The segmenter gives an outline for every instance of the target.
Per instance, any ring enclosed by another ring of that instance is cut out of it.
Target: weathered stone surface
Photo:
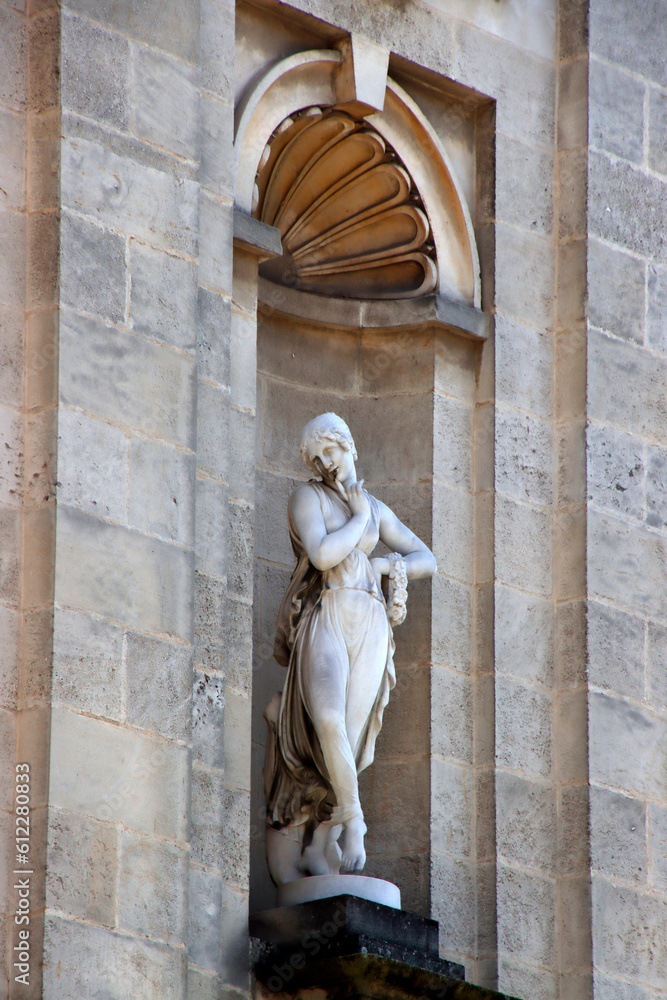
[[[629,10],[622,0],[607,0],[607,2],[593,4],[590,16],[590,50],[606,61],[620,65],[632,72],[641,74],[663,86],[667,86],[667,68],[658,53],[667,46],[667,27],[661,0],[638,0]],[[650,44],[637,44],[636,39],[651,39]]]
[[[655,350],[667,355],[667,271],[650,263],[648,267],[647,318],[647,327],[646,332],[648,345]]]
[[[574,149],[586,146],[588,129],[588,60],[580,59],[564,63],[559,70],[558,123],[558,149]]]
[[[633,525],[592,509],[589,513],[589,583],[591,595],[611,600],[633,611],[661,618],[667,617],[667,597],[662,586],[665,561],[667,557],[667,540],[649,529]],[[627,585],[628,573],[632,574],[633,585],[630,590]]]
[[[642,801],[598,787],[591,787],[590,792],[591,830],[591,860],[592,868],[609,879],[644,884],[647,880],[647,824],[646,805]]]
[[[589,833],[590,826],[589,793],[588,784],[580,786],[565,786],[558,792],[558,815],[559,821],[557,846],[558,850],[558,872],[563,875],[588,875],[590,870]]]
[[[25,110],[28,100],[28,75],[26,71],[27,55],[27,24],[25,19],[17,12],[3,8],[0,13],[0,99],[3,104],[18,111]]]
[[[495,647],[496,671],[515,677],[548,685],[552,679],[553,663],[553,607],[550,601],[497,584],[495,590],[496,640]]]
[[[231,8],[214,0],[201,0],[202,47],[201,60],[203,69],[202,76],[202,88],[233,104],[234,86],[232,63],[230,59],[230,44],[233,37],[233,12]]]
[[[432,548],[437,561],[439,571],[449,577],[472,584],[474,576],[474,534],[475,528],[474,501],[471,495],[458,489],[449,487],[437,482],[433,484],[433,539]]]
[[[667,808],[651,802],[648,807],[648,811],[650,826],[650,840],[649,847],[651,863],[649,871],[649,882],[657,891],[664,892],[667,888]]]
[[[133,1000],[157,990],[160,997],[166,1000],[186,1000],[186,953],[181,949],[175,949],[79,922],[75,922],[55,916],[47,916],[45,930],[45,949],[44,990],[68,1000],[85,996],[112,996],[118,1000]]]
[[[553,324],[554,266],[554,252],[552,244],[544,238],[512,228],[500,223],[497,227],[498,235],[496,247],[496,297],[498,310],[528,325],[549,329]]]
[[[501,221],[516,225],[526,230],[548,236],[553,230],[553,193],[551,181],[553,173],[553,154],[548,150],[525,143],[499,132],[497,138],[496,156],[506,174],[506,182],[496,191],[496,217]],[[526,190],[525,176],[539,177],[540,181]]]
[[[495,428],[496,440],[495,459],[496,467],[495,488],[502,493],[517,499],[545,505],[551,503],[553,492],[553,451],[551,426],[545,421],[500,405],[496,408]]]
[[[644,338],[645,296],[645,262],[593,239],[588,242],[588,314],[591,323],[625,339],[641,344]]]
[[[459,671],[469,672],[472,656],[472,633],[473,625],[471,591],[469,587],[442,576],[436,576],[433,581],[432,589],[433,597],[433,613],[431,621],[433,660],[440,664],[452,666]]]
[[[226,884],[242,887],[247,884],[248,874],[249,809],[250,797],[246,791],[226,789],[220,774],[195,768],[193,772],[192,797],[192,832],[191,839],[193,859],[199,864],[220,871]]]
[[[455,400],[437,393],[434,396],[433,437],[433,472],[435,477],[441,481],[464,490],[472,491],[472,416],[470,407]],[[426,462],[429,449],[425,440],[419,449],[426,452],[422,460]],[[377,476],[378,480],[385,477]]]
[[[628,516],[639,520],[643,518],[645,479],[644,456],[644,444],[642,439],[623,432],[614,427],[596,423],[589,423],[586,436],[587,452],[587,476],[588,498],[599,506],[611,511],[619,511]]]
[[[18,611],[0,605],[0,706],[14,709],[17,703],[18,685],[20,619]]]
[[[218,154],[221,146],[227,143],[231,144],[233,132],[233,105],[206,92],[201,92],[199,105],[200,113],[201,170],[200,177],[201,185],[221,197],[232,197],[234,192],[234,180],[232,157],[223,157]]]
[[[225,725],[226,721],[224,681],[221,677],[194,670],[192,693],[192,732],[193,758],[208,767],[223,770],[225,761],[224,747]]]
[[[122,649],[123,631],[120,626],[96,617],[64,608],[57,608],[55,614],[53,640],[53,704],[119,721],[121,716],[122,688]]]
[[[503,677],[497,677],[496,682],[496,720],[497,758],[500,765],[533,777],[549,777],[552,767],[551,696]]]
[[[643,894],[631,888],[614,885],[602,878],[593,877],[592,883],[593,901],[593,915],[597,932],[597,947],[596,966],[602,972],[634,979],[659,989],[664,983],[664,969],[662,961],[667,945],[667,929],[660,916],[665,904],[653,896]]]
[[[193,349],[195,345],[195,318],[197,306],[197,281],[195,264],[191,261],[153,249],[133,239],[130,243],[130,275],[131,285],[130,308],[130,322],[134,330],[186,350]]]
[[[66,140],[62,148],[61,172],[63,205],[71,206],[105,224],[168,249],[189,254],[197,253],[198,185],[178,170],[175,162],[170,172],[140,163],[139,158],[115,153],[97,141],[74,137]]]
[[[658,528],[664,528],[667,523],[667,449],[652,447],[648,445],[647,450],[646,491],[646,520],[649,525]]]
[[[96,314],[103,319],[120,324],[125,318],[126,278],[126,253],[125,240],[117,234],[77,215],[64,210],[61,219],[61,264],[60,279],[61,299],[64,304],[76,309]]]
[[[644,652],[645,624],[644,620],[613,607],[590,600],[588,604],[588,646],[589,652],[588,679],[592,686],[609,690],[615,694],[639,700],[644,697]]]
[[[588,372],[589,390],[589,414],[591,418],[607,422],[642,437],[651,437],[658,442],[667,443],[667,361],[648,353],[633,345],[621,343],[595,331],[590,331]],[[629,382],[633,387],[632,393],[627,392]]]
[[[147,435],[160,437],[169,442],[187,447],[194,446],[194,358],[131,334],[116,330],[91,319],[78,316],[67,310],[62,313],[60,354],[61,368],[60,390],[62,403],[87,410],[103,420],[116,421],[120,415],[123,422]]]
[[[470,954],[474,947],[473,933],[475,883],[473,866],[468,862],[437,853],[432,855],[431,866],[431,888],[433,901],[432,916],[438,920],[443,941],[449,955]]]
[[[520,954],[527,963],[548,967],[552,966],[555,931],[553,920],[554,904],[554,884],[547,879],[513,870],[501,863],[498,867],[498,912],[512,914],[512,920],[503,920],[499,928],[498,947],[507,954],[514,955]]]
[[[0,180],[4,193],[2,204],[5,209],[24,210],[26,203],[25,154],[26,132],[26,123],[25,118],[2,109],[0,113],[0,129],[3,135],[3,143],[0,152]]]
[[[195,497],[195,453],[178,449],[159,441],[133,436],[129,443],[129,481],[128,523],[132,527],[191,547],[194,543]]]
[[[595,970],[593,974],[594,989],[610,1000],[660,1000],[659,995],[653,991],[645,988],[630,980],[624,979],[611,978]]]
[[[193,868],[190,872],[188,947],[188,956],[190,962],[202,968],[220,972],[222,967],[223,942],[220,930],[222,909],[222,880],[219,875]],[[216,990],[215,997],[219,995]]]
[[[657,177],[643,172],[624,161],[610,158],[602,153],[591,152],[589,158],[589,217],[591,234],[618,245],[663,265],[667,262],[667,244],[663,241],[661,227],[665,215],[667,203],[667,186]]]
[[[0,501],[6,504],[19,505],[23,495],[24,455],[25,450],[24,441],[24,422],[20,413],[12,407],[0,406],[0,434],[4,447],[4,453],[0,459]]]
[[[49,864],[47,870],[47,905],[75,917],[111,927],[115,925],[116,898],[115,893],[118,873],[119,834],[115,826],[69,812],[54,810],[50,812],[49,835]]]
[[[192,553],[131,530],[104,522],[64,506],[59,512],[57,550],[56,597],[61,603],[127,623],[131,626],[159,632],[167,632],[188,640],[192,631],[192,594],[193,558]]]
[[[132,73],[133,130],[135,135],[154,144],[168,148],[179,155],[193,160],[197,159],[199,150],[198,70],[178,60],[170,58],[163,52],[159,52],[136,45],[133,50]]]
[[[647,660],[647,681],[649,702],[658,708],[667,709],[667,693],[664,682],[665,663],[667,663],[667,629],[654,623],[648,623],[648,638],[646,654]]]
[[[121,842],[118,912],[119,928],[155,940],[161,940],[173,945],[185,944],[187,937],[187,896],[189,852],[181,847],[149,837],[123,832]]]
[[[189,751],[184,747],[103,721],[80,716],[63,709],[54,709],[52,715],[50,799],[57,807],[107,821],[120,822],[130,829],[185,842],[188,834],[188,791]]]
[[[495,332],[497,361],[496,380],[496,393],[498,400],[530,411],[547,418],[552,412],[552,339],[548,334],[499,314],[496,318]]]
[[[495,503],[496,547],[496,577],[501,582],[525,590],[546,595],[551,591],[551,526],[548,514],[527,505],[499,495]]]
[[[197,467],[208,475],[225,483],[229,483],[229,458],[227,444],[229,440],[229,391],[199,380],[197,395]]]
[[[61,21],[62,69],[62,95],[63,107],[124,131],[128,131],[130,120],[130,47],[127,39],[84,18],[65,13]]]
[[[667,754],[661,718],[650,711],[629,702],[600,693],[593,693],[589,696],[590,756],[591,780],[642,797],[659,799],[664,793],[664,775],[667,764]]]
[[[191,722],[191,673],[192,649],[174,645],[128,631],[126,635],[125,671],[125,685],[126,719],[129,724],[174,739],[189,741]]]
[[[590,61],[589,81],[591,145],[638,164],[643,164],[644,121],[644,103],[645,87],[643,83],[617,67],[603,64],[594,59]]]
[[[71,0],[68,5],[72,9],[116,28],[123,33],[191,62],[195,62],[198,57],[199,35],[199,6],[196,0],[188,0],[184,3],[173,0],[150,0],[146,3],[135,0],[119,5],[112,0]]]
[[[558,169],[559,197],[558,204],[558,234],[560,239],[584,238],[587,230],[586,198],[587,148],[560,152],[557,159]]]
[[[18,308],[23,308],[26,290],[26,220],[24,215],[14,212],[0,210],[0,240],[7,250],[0,261],[0,286],[2,290],[0,297],[5,304]]]
[[[226,579],[228,565],[228,549],[235,551],[234,539],[228,540],[228,491],[226,486],[206,479],[198,479],[196,485],[197,526],[196,541],[196,563],[198,572],[220,579]],[[232,570],[242,573],[248,568],[243,562],[238,567],[230,566]],[[248,513],[252,524],[252,512]],[[235,510],[239,505],[234,505]]]
[[[222,201],[203,190],[200,195],[199,240],[199,282],[214,291],[230,294],[232,287],[233,204]]]
[[[432,752],[447,759],[468,763],[472,763],[472,687],[470,679],[443,667],[434,667],[432,673],[431,710],[432,726]]]
[[[667,174],[667,96],[664,92],[651,87],[649,94],[649,146],[648,155],[651,168],[662,175]]]
[[[246,603],[227,597],[225,585],[216,579],[197,573],[195,600],[196,625],[195,630],[195,663],[203,669],[218,672],[223,672],[228,685],[245,694],[249,694],[251,679],[252,649],[252,608]]]
[[[4,597],[5,603],[14,607],[18,606],[19,596],[19,555],[21,538],[20,537],[20,514],[17,509],[4,506],[0,506],[0,589]]]
[[[125,433],[118,428],[82,413],[61,406],[58,419],[58,502],[125,524],[128,490],[127,463],[128,441]]]
[[[230,369],[229,344],[231,325],[231,303],[228,298],[204,288],[198,287],[197,342],[198,373],[202,378],[222,386],[229,384]]]
[[[515,863],[536,870],[543,870],[552,874],[555,866],[556,834],[556,805],[554,791],[543,783],[532,782],[515,775],[499,772],[496,777],[497,845],[499,854],[510,864]]]

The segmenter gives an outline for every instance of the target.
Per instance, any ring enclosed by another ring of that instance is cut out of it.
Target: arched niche
[[[251,911],[275,905],[263,857],[261,767],[265,737],[262,710],[285,679],[271,655],[277,609],[293,566],[286,525],[286,502],[294,483],[308,477],[295,448],[301,426],[316,413],[333,408],[349,421],[360,453],[359,469],[370,487],[435,549],[440,571],[433,584],[421,582],[411,588],[408,622],[396,632],[398,683],[387,710],[374,765],[363,777],[362,794],[370,829],[368,873],[399,883],[406,908],[427,914],[431,911],[432,885],[441,875],[434,858],[439,846],[441,811],[449,800],[469,803],[461,842],[474,843],[476,770],[472,746],[473,674],[479,606],[489,597],[488,566],[475,557],[475,539],[488,536],[490,505],[479,502],[476,472],[493,437],[479,434],[478,389],[481,354],[488,334],[488,317],[480,311],[480,274],[471,216],[440,140],[407,92],[387,78],[383,110],[372,114],[372,126],[397,152],[415,184],[429,221],[438,261],[438,289],[426,297],[389,301],[309,294],[258,278],[258,261],[280,253],[280,233],[253,218],[253,189],[267,144],[283,121],[308,108],[350,108],[341,99],[339,77],[344,57],[336,50],[319,50],[293,55],[270,68],[239,107],[236,137],[236,241],[232,349],[232,380],[236,357],[257,362],[255,459],[241,456],[255,482],[253,719],[252,724]],[[455,720],[451,734],[441,722],[446,714]],[[473,878],[471,861],[464,861],[465,878]]]

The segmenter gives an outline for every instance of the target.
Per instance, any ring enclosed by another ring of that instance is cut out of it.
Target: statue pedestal
[[[390,881],[359,875],[338,875],[313,876],[297,879],[277,887],[277,906],[282,907],[347,895],[400,910],[401,902],[400,889]]]

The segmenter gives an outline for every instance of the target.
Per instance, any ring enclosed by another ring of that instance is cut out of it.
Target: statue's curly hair
[[[346,423],[334,413],[329,412],[320,415],[309,422],[302,430],[300,444],[300,455],[308,467],[313,471],[318,471],[310,459],[310,450],[313,443],[318,443],[325,441],[337,444],[346,451],[351,451],[355,461],[358,456],[351,433]]]

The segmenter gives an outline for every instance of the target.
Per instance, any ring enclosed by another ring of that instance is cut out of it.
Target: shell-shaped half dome
[[[312,108],[284,120],[271,137],[263,153],[257,174],[253,215],[280,230],[284,256],[261,266],[266,277],[301,290],[328,295],[367,299],[418,297],[434,292],[438,284],[437,261],[426,213],[410,176],[392,148],[367,122],[354,120],[344,113]]]

